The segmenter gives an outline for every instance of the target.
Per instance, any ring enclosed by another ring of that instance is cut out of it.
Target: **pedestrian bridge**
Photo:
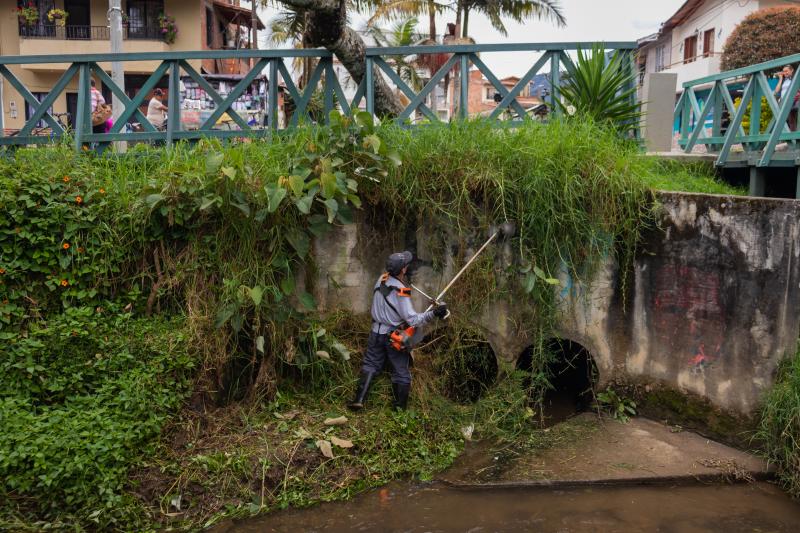
[[[454,116],[461,119],[468,118],[469,86],[469,72],[474,66],[486,78],[499,96],[499,102],[488,118],[502,124],[512,125],[530,117],[517,100],[538,73],[546,72],[550,86],[547,98],[551,113],[559,113],[553,102],[559,98],[560,79],[566,73],[574,72],[575,66],[569,53],[578,49],[591,49],[593,43],[513,43],[503,44],[439,45],[365,48],[365,69],[361,77],[335,68],[333,54],[322,49],[254,50],[74,55],[68,56],[0,56],[0,78],[5,80],[6,93],[14,91],[32,112],[22,127],[3,136],[3,116],[0,112],[0,146],[17,146],[58,142],[69,138],[77,150],[90,143],[101,151],[114,141],[159,141],[170,144],[179,140],[196,140],[202,138],[231,138],[264,137],[284,127],[291,128],[304,121],[325,121],[330,110],[338,109],[345,113],[361,108],[373,114],[376,109],[376,86],[387,83],[402,96],[404,104],[395,120],[405,124],[440,121],[430,101],[435,88],[447,76],[454,85]],[[90,82],[93,77],[110,90],[121,111],[109,133],[93,133],[91,122]],[[199,71],[199,61],[204,59],[249,61],[250,69],[226,94],[216,90]],[[183,128],[180,114],[186,94],[181,88],[182,78],[194,84],[213,101],[213,112],[194,128]],[[106,74],[112,61],[123,65],[146,62],[159,65],[131,98]],[[159,84],[166,84],[169,104],[166,130],[162,132],[149,123],[140,108]],[[45,68],[62,73],[53,87],[40,101],[15,73],[21,68]],[[509,90],[484,62],[488,55],[518,53],[521,79]],[[252,123],[233,104],[256,79],[264,81],[265,91],[260,97],[266,112],[263,121]],[[424,58],[433,71],[421,88],[413,89],[396,71],[396,57]],[[52,106],[69,85],[78,93],[77,111],[71,131],[53,115]],[[304,87],[297,87],[289,70],[296,59],[309,59],[314,66]],[[286,124],[278,124],[280,92],[293,101],[294,110]],[[632,59],[636,42],[612,42],[603,44],[608,51],[618,50]],[[312,97],[320,93],[323,101],[322,117],[311,117]],[[231,118],[233,128],[220,129],[217,124],[224,115]],[[140,122],[143,132],[127,131],[126,124]],[[351,95],[343,89],[349,83],[356,87]]]

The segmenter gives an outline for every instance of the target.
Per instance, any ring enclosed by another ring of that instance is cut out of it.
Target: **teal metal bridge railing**
[[[689,154],[696,145],[705,145],[708,152],[716,155],[716,165],[721,166],[749,166],[753,168],[776,166],[800,166],[800,153],[797,142],[800,138],[800,132],[790,130],[787,120],[790,113],[798,113],[794,108],[794,97],[800,90],[800,75],[794,75],[786,99],[778,102],[768,78],[787,64],[797,65],[800,61],[800,53],[790,56],[686,82],[675,108],[674,116],[680,132],[679,145]],[[761,121],[762,108],[770,111],[772,116],[764,128]],[[783,142],[788,143],[787,150],[776,153],[776,147]],[[750,121],[746,130],[743,124],[746,118]],[[741,149],[733,149],[737,145],[741,145]]]
[[[14,89],[31,110],[21,129],[3,137],[3,116],[0,112],[0,147],[52,143],[70,135],[77,150],[91,143],[101,151],[113,141],[160,141],[170,144],[181,139],[260,137],[278,129],[278,91],[280,86],[293,100],[294,110],[285,127],[294,127],[303,119],[310,119],[309,110],[312,96],[320,90],[324,103],[324,121],[333,108],[348,113],[361,107],[374,114],[376,77],[383,75],[391,87],[406,97],[407,101],[396,120],[409,124],[419,119],[436,123],[441,119],[426,102],[440,81],[447,75],[461,80],[456,89],[458,104],[453,115],[462,119],[468,117],[469,75],[472,66],[480,71],[499,95],[499,101],[487,118],[506,124],[518,123],[530,115],[517,99],[541,70],[549,76],[551,113],[559,110],[552,103],[559,98],[560,77],[576,68],[568,52],[580,49],[590,49],[593,43],[514,43],[473,45],[389,47],[366,48],[366,74],[348,98],[337,76],[332,53],[321,49],[202,51],[159,53],[93,54],[66,56],[0,56],[0,77],[6,80],[6,93]],[[216,90],[191,63],[202,59],[250,61],[251,67],[226,94]],[[124,108],[108,133],[92,133],[90,83],[93,77],[110,90],[117,104]],[[128,97],[99,64],[112,61],[129,62],[154,61],[158,64],[134,96]],[[197,128],[182,128],[181,117],[181,77],[197,85],[214,103],[213,111]],[[409,86],[397,72],[393,57],[435,55],[441,60],[441,64],[418,92]],[[266,81],[265,121],[250,124],[232,105],[257,78]],[[11,69],[36,67],[51,69],[62,64],[63,73],[40,102]],[[482,54],[519,52],[519,69],[526,72],[512,88],[507,88],[485,63]],[[168,111],[165,131],[161,131],[148,121],[140,109],[154,89],[165,80],[168,85]],[[57,119],[52,106],[77,76],[77,107],[71,132]],[[304,88],[300,89],[294,82],[287,61],[309,57],[315,65]],[[604,45],[607,50],[620,50],[632,59],[636,42],[611,42]],[[216,124],[227,113],[237,129],[220,130]],[[140,123],[143,131],[128,131],[127,125],[134,121]],[[45,128],[36,126],[42,122],[47,123]]]

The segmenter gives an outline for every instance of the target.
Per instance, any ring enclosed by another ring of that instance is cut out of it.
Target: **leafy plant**
[[[56,26],[63,27],[65,26],[68,17],[68,13],[62,9],[55,8],[48,10],[47,17],[50,22],[54,22]]]
[[[800,34],[800,7],[792,6],[783,6],[757,10],[745,17],[734,29],[726,40],[721,58],[721,70],[725,71],[745,67],[759,63],[795,54],[800,53],[800,42],[791,36]]]
[[[158,18],[158,22],[160,31],[164,40],[168,44],[172,44],[175,42],[178,32],[178,27],[174,17],[170,15],[168,15],[161,13]]]
[[[616,419],[622,422],[627,422],[630,416],[636,416],[636,403],[630,399],[621,397],[611,388],[609,388],[597,394],[596,397],[599,405]]]
[[[759,132],[765,132],[773,116],[772,110],[768,103],[766,98],[762,96],[761,101],[759,120]],[[742,122],[742,126],[746,133],[750,132],[751,119],[752,99],[748,103]],[[734,100],[734,106],[737,111],[741,103],[741,97],[739,97]]]
[[[31,26],[35,24],[39,21],[39,10],[34,2],[30,1],[25,5],[19,6],[16,11],[20,21],[27,26]]]
[[[579,48],[574,70],[567,75],[560,89],[563,101],[557,99],[557,104],[563,113],[569,115],[576,114],[582,117],[591,119],[598,123],[608,123],[618,130],[625,132],[636,126],[641,116],[640,104],[636,100],[636,74],[631,65],[630,57],[617,51],[608,57],[602,44],[594,44],[590,53]]]

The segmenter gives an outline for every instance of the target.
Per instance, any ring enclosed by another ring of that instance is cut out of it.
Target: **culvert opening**
[[[445,396],[458,403],[467,404],[477,402],[495,383],[499,371],[495,353],[488,341],[477,331],[470,329],[433,332],[420,343],[420,348],[415,351],[415,356],[424,364],[430,360],[431,376]]]
[[[516,368],[532,374],[525,386],[532,387],[536,375],[546,379],[550,386],[543,391],[541,408],[544,425],[554,425],[590,408],[594,397],[593,388],[597,380],[597,368],[589,351],[579,343],[564,339],[554,338],[545,343],[541,354],[537,354],[533,346],[529,347],[520,355]],[[534,368],[534,358],[538,361],[537,368]]]

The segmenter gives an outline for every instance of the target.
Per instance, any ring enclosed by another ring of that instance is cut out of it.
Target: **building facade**
[[[122,0],[123,20],[123,52],[159,52],[248,48],[252,15],[249,7],[239,5],[239,0]],[[107,0],[0,0],[0,56],[55,55],[63,56],[110,52],[110,37]],[[12,65],[8,68],[41,102],[70,64],[64,63]],[[7,81],[3,87],[2,109],[5,129],[13,130],[20,128],[33,110]],[[190,62],[195,69],[204,74],[237,76],[248,71],[251,62],[238,60],[199,60]],[[159,61],[124,62],[126,91],[130,97],[137,93],[147,78],[159,65]],[[52,110],[63,124],[72,125],[77,106],[77,75],[56,101]],[[171,17],[177,27],[174,37],[163,31],[161,15]],[[48,14],[52,8],[67,12],[66,21],[49,20]],[[39,16],[26,18],[19,16],[18,7],[33,7]],[[98,84],[108,102],[111,95],[108,89]],[[100,63],[100,67],[110,72],[110,64]],[[159,86],[166,87],[167,77]],[[263,23],[257,21],[258,26],[263,29]]]
[[[659,32],[639,39],[639,71],[642,78],[647,73],[670,72],[677,74],[678,88],[684,82],[720,73],[720,60],[725,42],[738,24],[748,15],[760,9],[783,6],[797,6],[799,2],[790,0],[749,0],[745,2],[733,0],[687,0],[662,26]]]

